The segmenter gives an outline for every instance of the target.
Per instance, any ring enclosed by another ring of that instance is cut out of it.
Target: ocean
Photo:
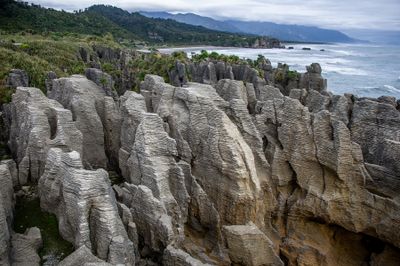
[[[378,97],[384,95],[393,96],[400,99],[400,46],[392,46],[365,44],[286,44],[286,48],[292,45],[293,49],[259,49],[237,48],[215,47],[194,47],[180,48],[160,49],[161,52],[169,53],[178,50],[184,50],[190,56],[192,52],[197,53],[204,49],[210,52],[215,51],[221,54],[236,55],[242,58],[256,59],[260,53],[270,60],[272,64],[276,67],[278,63],[285,63],[289,65],[290,69],[302,72],[306,71],[306,66],[316,62],[320,64],[323,71],[323,75],[328,81],[328,90],[336,94],[352,93],[360,97]],[[303,50],[304,46],[312,49],[310,50]]]

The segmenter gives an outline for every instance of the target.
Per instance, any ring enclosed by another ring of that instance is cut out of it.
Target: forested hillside
[[[86,34],[102,36],[110,32],[115,38],[119,39],[143,41],[149,44],[164,45],[162,44],[197,45],[212,45],[246,47],[251,47],[260,37],[254,35],[250,35],[230,33],[211,30],[203,27],[190,25],[171,20],[155,19],[146,17],[138,13],[131,13],[116,7],[101,5],[95,5],[83,10],[78,10],[73,13],[44,8],[38,5],[30,4],[24,2],[8,1],[0,7],[0,29],[7,32],[12,33],[23,31],[44,34],[51,32]]]

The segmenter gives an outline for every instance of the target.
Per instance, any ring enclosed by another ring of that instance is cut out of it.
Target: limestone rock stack
[[[13,167],[12,165],[8,165],[2,161],[0,163],[0,265],[9,265],[10,261],[11,239],[12,231],[13,211],[15,202],[13,190],[13,179],[12,172],[13,170],[9,167]]]
[[[9,146],[18,166],[18,182],[22,185],[26,184],[28,181],[37,182],[44,170],[48,150],[52,147],[57,147],[67,151],[82,151],[82,136],[81,132],[77,130],[70,111],[63,108],[58,102],[48,99],[38,88],[19,87],[14,95],[10,107],[10,116],[9,120],[11,121],[10,130]]]
[[[101,169],[94,171],[84,169],[78,152],[74,151],[69,153],[64,152],[60,149],[54,148],[49,151],[45,171],[39,181],[39,194],[42,208],[57,215],[60,232],[63,238],[74,244],[75,248],[79,248],[83,245],[92,250],[100,258],[114,264],[118,264],[133,265],[135,260],[133,244],[128,237],[119,215],[114,193],[110,185],[107,172]]]
[[[152,265],[156,264],[171,265],[396,265],[400,259],[400,188],[399,169],[400,149],[399,104],[391,97],[382,97],[377,99],[361,98],[351,95],[336,96],[328,92],[318,64],[311,64],[305,74],[299,74],[284,86],[273,84],[273,80],[286,71],[287,65],[274,70],[267,60],[259,60],[264,73],[259,73],[247,65],[234,65],[224,62],[208,61],[186,65],[178,61],[169,74],[173,85],[167,84],[160,76],[146,75],[139,92],[127,91],[119,98],[112,94],[113,81],[98,69],[87,69],[86,77],[78,75],[58,79],[54,77],[49,80],[48,100],[38,88],[18,87],[6,112],[10,135],[9,143],[17,168],[12,160],[0,162],[0,264],[18,262],[11,254],[21,254],[21,247],[27,245],[30,249],[20,261],[38,263],[39,234],[36,229],[29,229],[25,235],[13,235],[11,228],[14,202],[13,188],[31,181],[37,184],[42,209],[56,215],[61,236],[74,245],[75,249],[60,265]],[[111,184],[106,170],[114,170],[121,174],[122,181]],[[99,57],[119,58],[120,54],[99,48]],[[186,71],[190,74],[197,83],[187,82]]]
[[[112,97],[106,95],[111,93],[110,88],[106,84],[104,88],[98,86],[93,82],[82,76],[78,75],[74,75],[68,78],[53,79],[52,90],[48,92],[48,97],[61,103],[64,108],[69,109],[72,113],[76,126],[82,134],[83,138],[83,144],[82,159],[85,166],[92,169],[101,168],[105,168],[109,165],[115,166],[118,159],[119,139],[119,129],[120,123],[118,109]],[[97,81],[98,77],[94,77],[93,71],[89,69],[86,74]]]

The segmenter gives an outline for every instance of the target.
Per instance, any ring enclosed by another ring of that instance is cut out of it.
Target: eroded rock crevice
[[[1,228],[0,263],[11,264],[24,245],[30,247],[21,261],[28,259],[35,265],[40,264],[40,229],[31,228],[23,234],[15,234],[12,229],[15,198],[14,191],[28,190],[27,185],[38,190],[41,209],[56,215],[60,235],[73,245],[75,251],[62,261],[59,265],[76,265],[77,261],[110,265],[346,265],[391,265],[400,258],[400,233],[396,229],[400,222],[399,175],[399,115],[396,102],[392,98],[366,99],[348,95],[336,96],[328,92],[319,65],[312,65],[294,81],[278,87],[272,80],[276,73],[265,61],[263,79],[248,66],[231,66],[223,63],[206,62],[187,66],[175,63],[176,71],[170,73],[177,86],[166,84],[161,76],[147,75],[140,87],[140,94],[129,90],[119,97],[113,92],[114,84],[111,77],[96,69],[88,69],[85,76],[75,75],[65,78],[51,78],[47,97],[37,88],[18,87],[9,106],[5,108],[2,126],[7,127],[9,146],[14,160],[2,160],[0,166],[0,224]],[[188,68],[196,84],[188,82],[184,73]],[[103,49],[98,57],[116,56]],[[114,180],[107,171],[120,177]]]

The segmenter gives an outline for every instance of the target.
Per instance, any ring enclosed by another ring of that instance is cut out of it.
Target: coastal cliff
[[[257,68],[244,64],[209,59],[198,62],[177,60],[168,72],[169,84],[160,76],[147,74],[136,92],[121,87],[131,82],[129,71],[118,80],[96,68],[87,69],[85,74],[59,78],[50,73],[46,81],[47,95],[37,88],[31,88],[25,71],[15,69],[9,76],[9,86],[17,88],[10,103],[2,105],[1,127],[13,159],[0,161],[0,227],[0,263],[6,265],[38,265],[41,259],[37,253],[42,244],[39,228],[30,228],[24,235],[13,233],[15,196],[26,195],[27,186],[34,189],[42,210],[56,215],[60,237],[72,244],[75,251],[61,261],[60,265],[157,265],[397,265],[400,260],[400,205],[399,190],[400,122],[399,103],[393,97],[359,98],[353,95],[334,95],[327,90],[327,83],[318,64],[310,65],[305,73],[292,72],[283,64],[274,69],[268,60],[260,58]],[[117,62],[123,62],[128,54],[104,50],[104,55]],[[112,173],[117,173],[118,179],[112,178]]]

